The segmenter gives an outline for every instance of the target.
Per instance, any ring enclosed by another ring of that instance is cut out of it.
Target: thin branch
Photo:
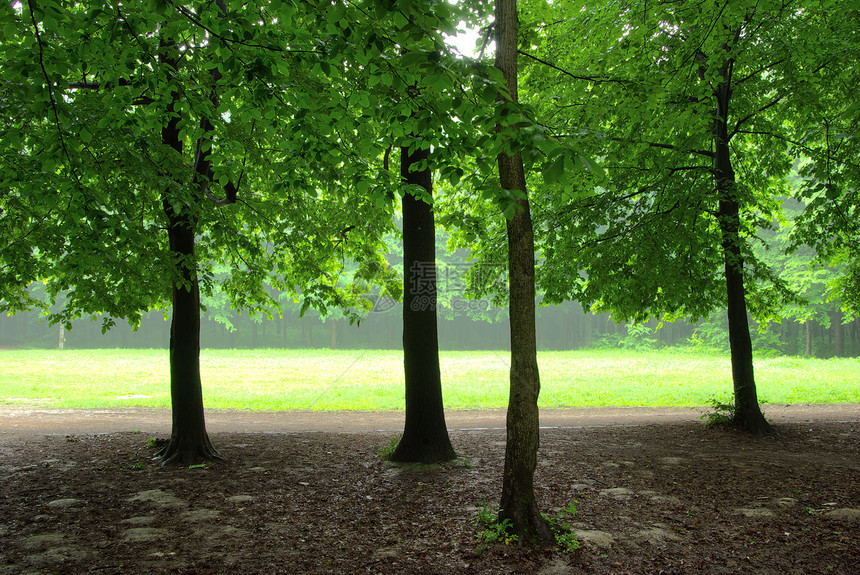
[[[628,80],[616,79],[603,76],[588,76],[578,75],[557,66],[541,58],[518,49],[517,52],[520,54],[538,62],[574,79],[594,82],[597,83],[620,83],[625,84],[631,82]]]
[[[763,72],[772,68],[788,60],[788,58],[784,58],[768,64],[760,67],[760,68],[744,77],[734,82],[736,86],[758,75]]]
[[[35,15],[35,11],[31,0],[27,0],[29,10],[34,31],[39,49],[39,64],[45,80],[45,85],[48,92],[49,98],[54,116],[54,121],[57,131],[59,140],[65,156],[69,163],[69,167],[78,185],[79,189],[83,187],[73,163],[64,138],[59,116],[57,104],[51,84],[51,80],[44,63],[44,48]]]
[[[736,134],[740,132],[741,126],[754,117],[759,114],[765,111],[771,107],[777,104],[784,99],[785,95],[779,97],[743,118],[737,121],[733,130],[729,135],[729,139],[733,138]]]
[[[247,47],[265,49],[273,52],[286,53],[304,53],[319,54],[320,50],[313,49],[311,50],[291,49],[275,46],[258,44],[247,42],[232,38],[228,38],[216,32],[206,25],[188,9],[182,6],[173,5],[177,11],[196,26],[201,28],[214,37],[220,40],[229,48],[230,43],[236,44]]]
[[[85,90],[100,91],[102,88],[102,83],[100,82],[83,80],[83,81],[69,82],[69,88],[75,90]],[[156,100],[147,96],[139,96],[132,101],[132,105],[149,105],[155,103]],[[117,86],[132,86],[133,84],[129,81],[121,77],[116,83]]]
[[[655,148],[664,149],[708,157],[709,158],[713,158],[715,154],[708,150],[703,150],[687,148],[681,148],[675,145],[641,140],[634,140],[617,137],[610,137],[609,139],[613,141],[632,144],[643,144]],[[581,137],[580,135],[572,134],[567,135],[554,135],[557,138]]]

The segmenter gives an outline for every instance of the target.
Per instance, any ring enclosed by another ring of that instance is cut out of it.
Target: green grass
[[[399,351],[327,350],[219,350],[202,352],[201,361],[205,404],[210,408],[268,410],[382,410],[403,408],[402,355]],[[540,401],[542,407],[581,406],[703,406],[715,398],[725,401],[731,397],[730,363],[727,355],[685,351],[634,352],[611,349],[539,353],[542,387]],[[168,353],[158,350],[0,350],[0,403],[38,404],[57,408],[88,408],[169,405]],[[860,359],[811,359],[791,357],[769,357],[756,359],[756,377],[760,399],[765,403],[859,403],[860,397]],[[441,352],[441,365],[446,407],[455,409],[504,407],[507,401],[509,353],[505,352]]]

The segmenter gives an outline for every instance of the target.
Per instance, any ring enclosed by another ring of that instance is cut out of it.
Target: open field
[[[208,408],[267,410],[382,410],[403,408],[402,357],[399,351],[333,350],[218,350],[201,353],[204,399]],[[588,350],[539,353],[542,384],[541,407],[707,405],[715,398],[726,402],[732,393],[729,356],[689,351],[636,352],[612,350]],[[0,350],[0,403],[37,403],[45,407],[78,408],[136,406],[164,407],[169,405],[168,357],[166,351],[154,350]],[[792,357],[770,357],[756,359],[756,375],[760,399],[765,403],[860,403],[860,359],[811,359]],[[507,401],[508,356],[506,352],[441,352],[441,363],[446,407],[453,409],[504,407]]]

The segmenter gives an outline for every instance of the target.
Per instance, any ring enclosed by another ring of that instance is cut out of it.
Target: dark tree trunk
[[[730,156],[728,128],[728,110],[731,93],[731,62],[727,62],[722,71],[723,82],[718,86],[716,92],[718,109],[715,118],[715,177],[719,203],[718,208],[721,233],[727,294],[727,309],[735,407],[734,424],[741,429],[756,433],[768,433],[774,431],[762,414],[758,401],[754,376],[753,357],[748,318],[743,274],[744,264],[740,231],[740,209],[736,185],[736,180]]]
[[[188,465],[221,458],[210,442],[205,426],[199,358],[200,346],[200,301],[196,270],[192,264],[188,266],[180,264],[183,283],[176,282],[173,287],[173,311],[170,333],[170,362],[172,429],[170,441],[158,454],[163,465],[174,463]],[[171,251],[176,255],[187,255],[193,258],[194,246],[194,235],[193,228],[177,221],[168,231]]]
[[[162,465],[177,463],[188,465],[221,458],[209,441],[205,426],[199,358],[200,346],[200,300],[195,255],[195,222],[187,207],[177,209],[172,201],[173,190],[169,188],[163,191],[162,204],[169,223],[168,228],[169,248],[177,267],[177,276],[172,289],[173,310],[170,331],[170,349],[169,353],[172,420],[172,433],[168,444],[156,454],[161,460]],[[175,112],[177,96],[176,94],[167,111],[170,119],[161,132],[162,143],[182,154],[182,143],[179,137],[179,118]],[[174,43],[162,41],[160,61],[170,69],[176,68],[178,60]]]
[[[535,255],[533,229],[527,196],[518,200],[515,214],[506,224],[508,241],[510,341],[511,348],[510,391],[506,425],[507,432],[502,491],[499,516],[500,522],[509,519],[521,545],[529,540],[544,545],[552,545],[553,538],[546,520],[542,517],[536,501],[533,482],[539,446],[539,411],[537,403],[540,389],[539,375],[536,352],[535,313]],[[517,102],[517,48],[518,20],[516,0],[497,0],[495,4],[496,67],[503,73],[511,100]],[[520,153],[510,156],[503,153],[498,156],[500,183],[503,190],[516,190],[526,194],[526,186],[523,162]]]
[[[337,321],[331,321],[331,326],[330,349],[337,349]]]
[[[808,320],[804,323],[805,327],[805,341],[806,345],[805,349],[805,353],[808,357],[812,355],[812,328],[811,321]]]
[[[402,199],[404,263],[403,338],[405,384],[405,424],[402,438],[391,457],[391,461],[436,463],[454,459],[456,455],[449,438],[445,420],[439,362],[436,301],[435,223],[432,205],[408,193]],[[412,172],[411,166],[428,158],[428,150],[419,150],[410,155],[406,148],[401,148],[401,176],[406,183],[419,185],[432,195],[432,176],[429,168]]]

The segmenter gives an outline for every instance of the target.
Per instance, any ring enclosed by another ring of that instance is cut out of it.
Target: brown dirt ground
[[[860,405],[836,406],[766,406],[766,412],[780,432],[772,437],[754,437],[719,428],[703,429],[696,410],[650,409],[545,410],[536,489],[541,507],[550,514],[576,501],[577,513],[572,522],[583,547],[572,553],[483,544],[478,540],[477,511],[484,503],[495,504],[499,497],[504,449],[503,412],[450,412],[451,441],[463,458],[439,467],[394,467],[377,456],[402,424],[402,413],[286,413],[208,412],[211,439],[228,461],[199,468],[159,468],[148,440],[169,434],[169,412],[143,409],[76,411],[0,406],[0,575],[102,573],[106,574],[445,573],[561,573],[860,574]]]

